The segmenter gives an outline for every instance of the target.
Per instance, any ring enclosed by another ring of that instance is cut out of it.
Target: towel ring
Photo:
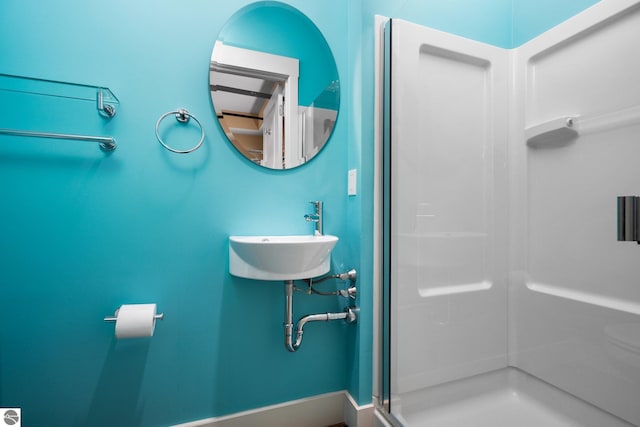
[[[176,153],[181,154],[185,154],[190,153],[196,150],[201,146],[203,142],[205,137],[205,133],[203,128],[201,124],[197,118],[191,114],[185,109],[178,109],[180,110],[170,111],[162,115],[157,121],[155,129],[157,138],[161,145],[170,151]],[[163,119],[172,114],[174,114],[178,122],[185,124],[192,118],[193,118],[200,128],[201,132],[201,137],[198,143],[193,147],[189,149],[185,150],[179,150],[172,147],[168,145],[164,142],[160,136],[159,131],[159,125]]]

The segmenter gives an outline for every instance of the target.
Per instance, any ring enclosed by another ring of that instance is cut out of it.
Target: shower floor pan
[[[515,368],[506,368],[500,370],[417,391],[401,394],[392,411],[405,427],[622,427],[628,427],[632,425],[592,405]]]

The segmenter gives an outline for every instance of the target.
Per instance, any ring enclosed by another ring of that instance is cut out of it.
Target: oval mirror
[[[273,169],[290,169],[306,163],[319,153],[333,132],[339,109],[339,80],[336,64],[329,46],[319,30],[310,19],[293,7],[279,2],[265,1],[251,4],[237,11],[225,25],[215,43],[211,57],[209,78],[211,99],[219,122],[227,137],[237,150],[250,160],[262,166]]]

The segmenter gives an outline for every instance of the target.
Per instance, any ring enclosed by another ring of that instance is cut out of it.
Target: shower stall
[[[400,20],[389,19],[380,38],[380,126],[378,173],[380,178],[379,243],[380,278],[378,282],[379,313],[376,409],[379,426],[587,426],[600,427],[640,425],[640,245],[633,241],[618,241],[618,197],[640,195],[640,0],[605,0],[518,48],[506,50]]]

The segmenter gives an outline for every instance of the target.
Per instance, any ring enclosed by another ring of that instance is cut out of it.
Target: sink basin
[[[291,236],[229,236],[229,247],[230,273],[235,276],[260,280],[292,280],[312,278],[327,273],[330,269],[330,255],[339,237],[328,235],[315,236],[309,235],[293,235]]]

